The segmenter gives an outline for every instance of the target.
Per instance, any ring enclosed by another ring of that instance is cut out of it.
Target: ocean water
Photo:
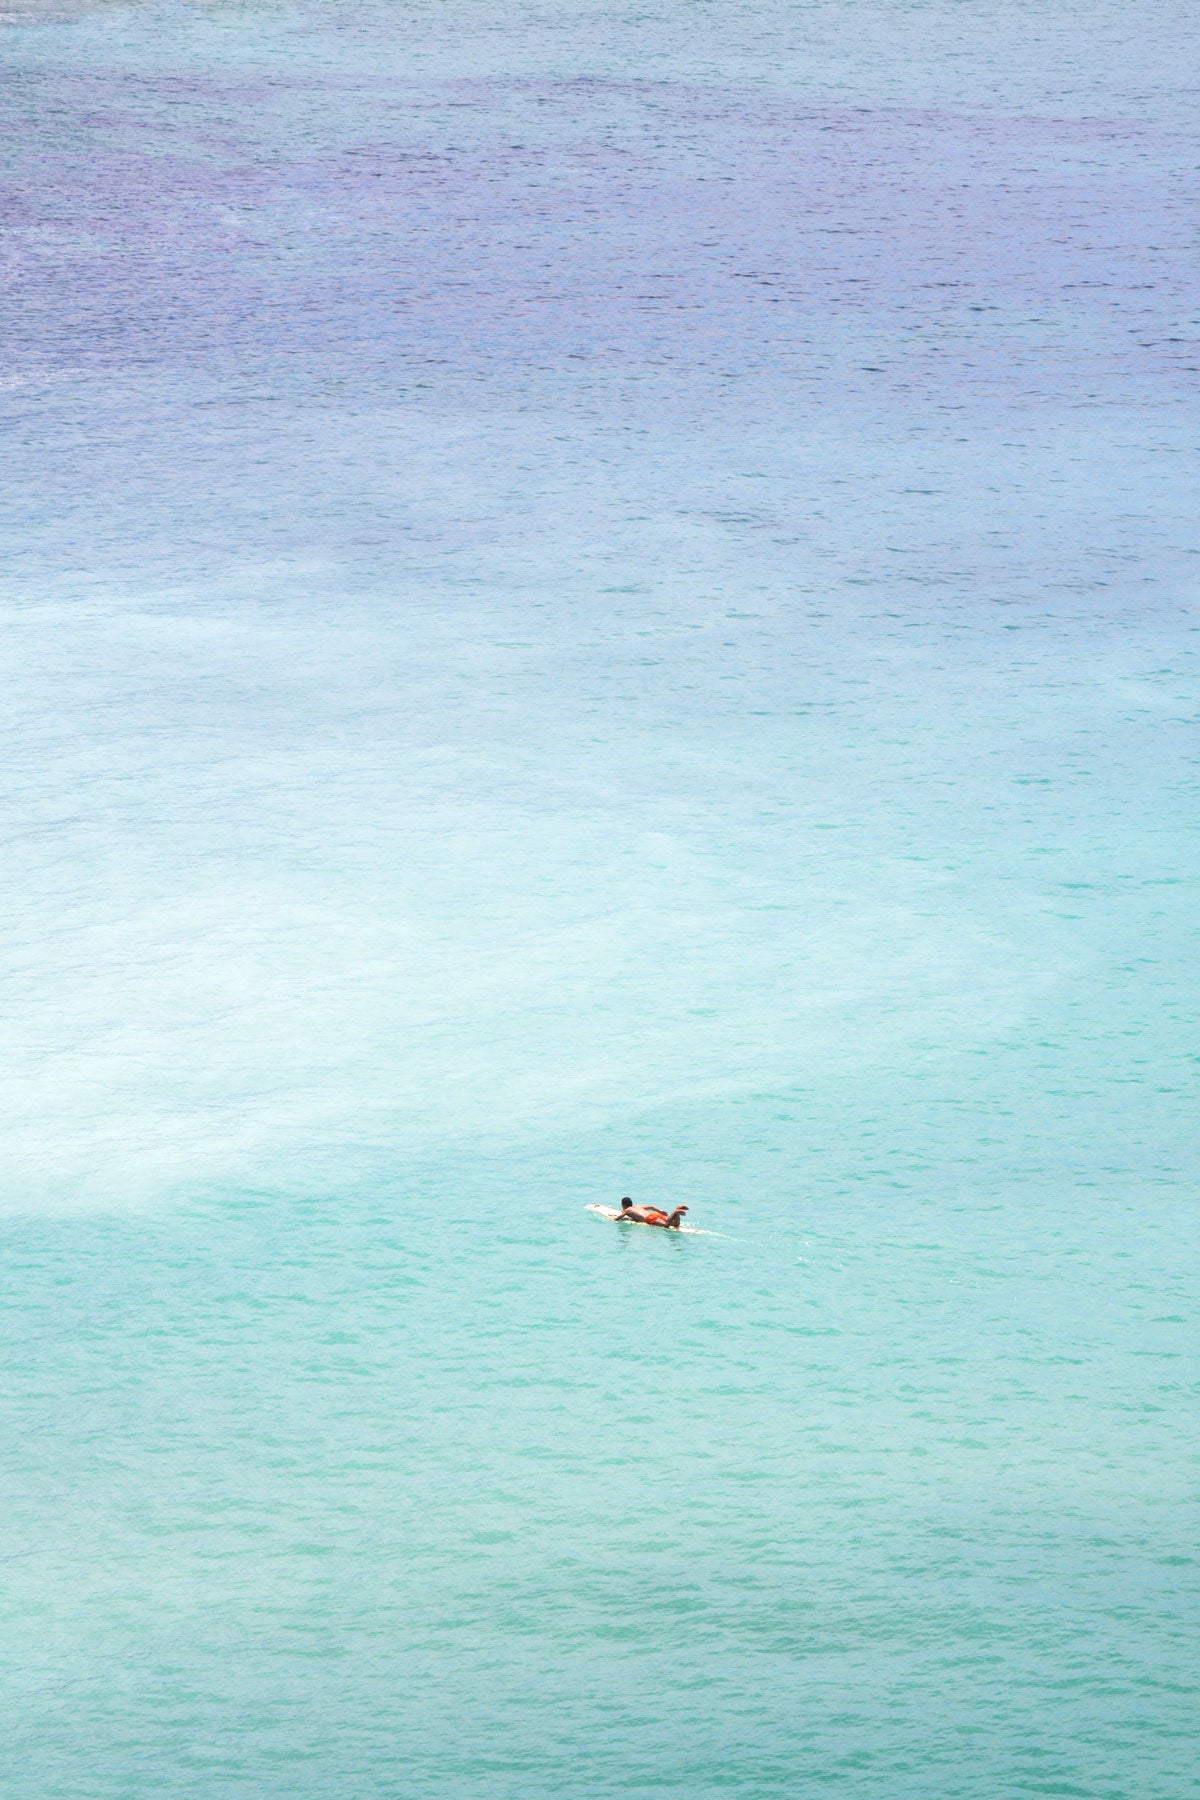
[[[1196,1104],[1200,297],[1195,272],[1200,26],[1183,0],[761,0],[422,0],[118,6],[7,0],[0,28],[5,156],[2,992],[0,1642],[5,1791],[17,1800],[622,1795],[1169,1800],[1200,1794]],[[586,1209],[623,1195],[691,1206],[688,1238],[613,1225]]]

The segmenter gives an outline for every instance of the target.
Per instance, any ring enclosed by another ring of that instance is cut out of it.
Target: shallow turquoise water
[[[1197,1793],[1196,947],[1196,21],[1182,5],[845,5],[67,8],[6,12],[6,422],[4,1035],[0,1223],[4,1246],[3,1681],[8,1791],[32,1796],[733,1794],[1166,1800]],[[691,1204],[696,1238],[617,1229],[585,1209],[623,1194]]]

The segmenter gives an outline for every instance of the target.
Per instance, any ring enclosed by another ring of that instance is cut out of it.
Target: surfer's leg
[[[689,1210],[687,1206],[681,1206],[674,1211],[665,1221],[667,1229],[680,1229],[682,1216]]]

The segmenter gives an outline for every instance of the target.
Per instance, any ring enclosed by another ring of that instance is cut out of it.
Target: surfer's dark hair
[[[633,1205],[630,1196],[626,1196],[621,1198],[621,1205],[623,1208]]]

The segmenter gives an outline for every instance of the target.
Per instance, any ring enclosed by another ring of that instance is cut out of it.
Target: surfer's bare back
[[[630,1197],[622,1197],[619,1219],[669,1229],[680,1229],[682,1216],[689,1210],[687,1206],[680,1206],[669,1215],[659,1209],[647,1207],[635,1207]]]

